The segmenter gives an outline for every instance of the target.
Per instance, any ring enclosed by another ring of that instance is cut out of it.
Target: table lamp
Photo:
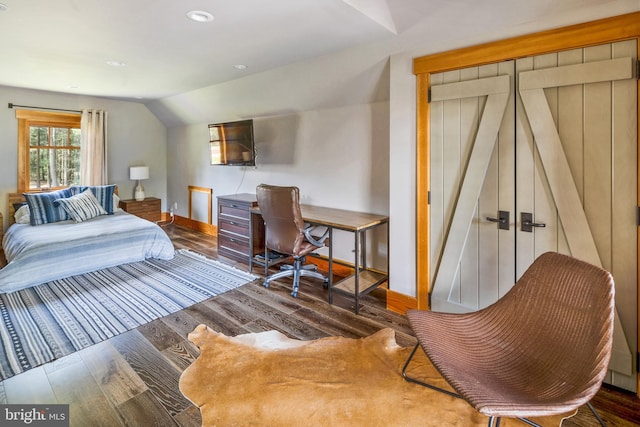
[[[130,180],[138,180],[137,185],[135,188],[135,201],[141,201],[145,199],[144,189],[140,181],[149,178],[149,168],[145,166],[137,166],[133,167],[130,167]]]

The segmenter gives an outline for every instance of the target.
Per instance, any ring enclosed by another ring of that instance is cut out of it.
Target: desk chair
[[[498,425],[501,417],[519,418],[530,425],[537,426],[529,417],[556,415],[573,411],[585,403],[603,426],[604,424],[595,409],[589,402],[599,389],[607,371],[612,347],[614,315],[614,282],[610,273],[598,267],[559,253],[549,252],[538,257],[509,292],[495,303],[484,309],[471,313],[457,314],[418,310],[408,310],[407,315],[418,342],[402,370],[406,380],[464,399],[480,413],[489,416],[489,426]],[[455,392],[450,392],[407,375],[407,368],[419,345]]]
[[[304,265],[307,255],[324,246],[328,235],[327,229],[321,237],[314,237],[314,227],[306,225],[303,221],[299,203],[299,188],[292,186],[284,187],[261,184],[256,189],[257,202],[265,224],[265,278],[264,285],[267,289],[271,281],[284,277],[293,276],[293,286],[291,295],[297,298],[300,276],[307,276],[323,280],[324,286],[328,286],[329,278],[316,271],[316,265]],[[280,271],[268,276],[269,258],[269,251],[274,251],[289,256],[283,259],[293,258],[293,266],[282,266]]]

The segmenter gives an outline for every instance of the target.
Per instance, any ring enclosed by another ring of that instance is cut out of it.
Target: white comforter
[[[135,262],[148,258],[171,259],[174,255],[174,246],[164,231],[156,224],[127,213],[119,211],[112,215],[101,216],[81,223],[67,221],[35,226],[24,224],[14,224],[7,231],[2,242],[8,265],[0,270],[0,292],[10,292],[50,281],[126,263]]]

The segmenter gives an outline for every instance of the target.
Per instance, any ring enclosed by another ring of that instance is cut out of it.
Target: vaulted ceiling
[[[588,5],[609,3],[613,0],[532,0],[524,2],[509,0],[228,0],[0,0],[0,85],[113,98],[151,100],[186,92],[361,45],[399,38],[417,26],[437,29],[436,37],[455,37],[457,30],[455,18],[457,13],[474,14],[487,25],[521,23]],[[210,12],[214,19],[209,22],[195,22],[185,15],[190,11]]]

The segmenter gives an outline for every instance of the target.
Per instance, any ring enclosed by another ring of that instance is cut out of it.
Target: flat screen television
[[[232,122],[213,124],[208,124],[210,140],[210,159],[211,165],[230,165],[251,166],[255,166],[255,152],[253,132],[253,119]]]

